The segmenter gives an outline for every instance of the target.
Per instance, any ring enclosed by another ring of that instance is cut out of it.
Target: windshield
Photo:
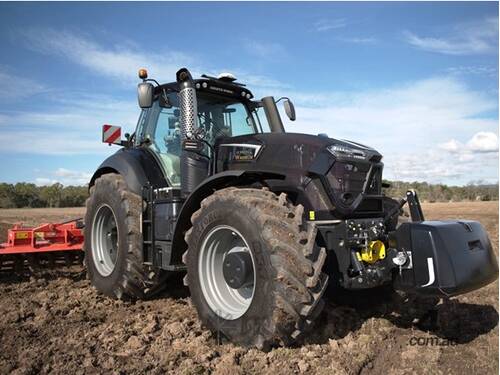
[[[231,98],[205,93],[198,93],[198,126],[205,131],[205,138],[209,143],[213,145],[218,137],[223,136],[228,137],[267,132],[267,122],[263,121],[258,115],[256,110],[251,110],[241,102],[238,102]]]

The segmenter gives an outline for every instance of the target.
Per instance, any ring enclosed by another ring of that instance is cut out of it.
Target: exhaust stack
[[[189,195],[208,175],[209,160],[195,151],[196,147],[192,145],[200,142],[196,138],[196,131],[198,128],[198,114],[196,92],[193,80],[191,74],[186,68],[182,68],[176,74],[176,78],[180,89],[179,94],[180,116],[182,149],[180,158],[181,184],[181,193],[185,196]]]
[[[176,78],[179,85],[180,92],[179,93],[180,114],[181,132],[181,136],[182,140],[193,138],[195,131],[198,127],[197,118],[197,105],[196,92],[191,74],[186,68],[181,68],[176,74]]]
[[[281,119],[274,99],[272,96],[268,96],[261,99],[265,114],[272,133],[284,133],[285,131],[283,124]]]

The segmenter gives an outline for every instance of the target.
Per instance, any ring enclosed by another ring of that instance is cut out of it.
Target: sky
[[[101,144],[101,128],[104,123],[122,126],[124,131],[133,132],[139,113],[136,96],[137,68],[146,67],[151,77],[163,82],[174,81],[177,69],[186,66],[196,75],[231,72],[258,96],[289,96],[296,105],[297,121],[283,120],[287,131],[312,134],[325,133],[334,138],[353,140],[373,147],[384,155],[385,179],[455,184],[498,183],[498,2],[446,3],[324,3],[129,3],[2,3],[0,12],[0,182],[28,181],[41,185],[59,182],[66,184],[86,184],[99,164],[118,147]]]

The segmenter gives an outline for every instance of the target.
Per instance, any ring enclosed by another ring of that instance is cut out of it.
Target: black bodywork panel
[[[403,250],[411,254],[411,268],[404,268],[397,274],[395,282],[397,288],[411,290],[424,294],[452,296],[468,292],[479,288],[495,280],[498,276],[498,265],[488,235],[480,223],[473,221],[431,221],[404,223],[399,227],[395,235],[397,250]]]
[[[154,187],[164,187],[168,186],[160,166],[150,151],[140,146],[135,148],[123,148],[119,150],[114,154],[107,158],[98,168],[92,177],[90,182],[89,187],[93,186],[98,177],[106,173],[119,173],[125,180],[129,189],[135,193],[141,196],[143,187],[149,184]]]
[[[383,217],[383,197],[381,191],[381,179],[383,165],[380,161],[382,157],[378,152],[368,147],[351,142],[336,140],[331,138],[292,133],[267,133],[227,138],[220,138],[216,144],[216,172],[236,169],[239,170],[266,170],[286,175],[286,179],[272,184],[271,190],[286,192],[291,200],[296,204],[302,204],[307,211],[311,210],[315,211],[317,220],[352,217]],[[363,160],[346,156],[336,156],[326,148],[336,145],[358,150],[365,155]]]

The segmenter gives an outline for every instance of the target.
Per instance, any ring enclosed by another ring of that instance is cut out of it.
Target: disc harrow
[[[84,226],[81,219],[75,219],[70,221],[61,223],[46,223],[36,227],[23,226],[22,224],[15,224],[12,228],[8,230],[7,243],[0,243],[0,272],[10,272],[21,275],[27,272],[33,273],[37,273],[45,269],[78,264],[82,264],[83,256],[82,248],[84,239],[82,230]]]

